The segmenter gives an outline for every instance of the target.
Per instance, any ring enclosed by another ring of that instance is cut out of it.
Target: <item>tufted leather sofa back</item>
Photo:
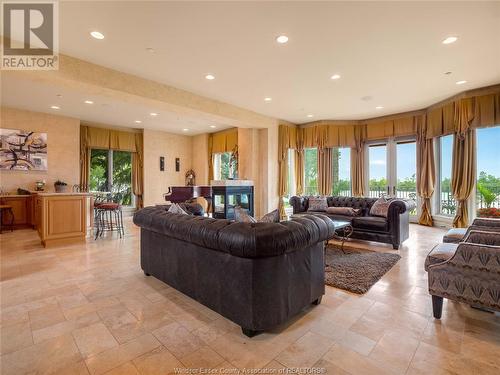
[[[362,209],[362,216],[368,216],[371,208],[377,198],[344,197],[342,196],[327,196],[327,202],[329,207],[351,207],[357,209]],[[292,205],[294,213],[304,212],[308,210],[308,201],[309,197],[305,196],[294,196],[290,198],[290,204]]]
[[[275,256],[294,251],[322,242],[332,237],[335,229],[333,221],[323,215],[303,215],[299,218],[295,218],[289,221],[277,223],[248,223],[234,222],[223,219],[214,219],[205,217],[168,213],[163,207],[147,207],[136,212],[133,219],[134,223],[144,229],[159,233],[204,247],[232,254],[240,257],[251,258]]]

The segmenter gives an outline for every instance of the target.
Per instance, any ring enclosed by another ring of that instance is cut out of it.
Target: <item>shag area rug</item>
[[[325,282],[327,285],[342,289],[359,294],[364,294],[386,273],[401,259],[400,255],[396,254],[376,252],[358,249],[344,249],[344,253],[335,245],[329,243],[325,255]]]

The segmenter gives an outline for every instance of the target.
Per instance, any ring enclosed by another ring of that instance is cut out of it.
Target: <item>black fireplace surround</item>
[[[411,200],[394,199],[389,206],[387,217],[374,216],[370,215],[370,209],[378,198],[365,198],[353,197],[331,196],[326,197],[327,201],[328,207],[351,207],[357,209],[361,209],[361,216],[355,216],[331,215],[324,212],[314,212],[308,211],[309,205],[308,206],[309,196],[292,196],[289,201],[293,208],[294,215],[303,215],[301,214],[327,216],[333,220],[349,221],[352,225],[353,231],[351,238],[391,244],[394,249],[399,249],[400,244],[409,238],[409,212],[415,208],[415,202]]]
[[[324,292],[324,242],[334,234],[334,224],[328,217],[320,215],[305,215],[290,221],[278,223],[240,223],[227,220],[169,213],[163,207],[147,207],[135,213],[133,222],[141,228],[141,266],[145,274],[159,279],[241,326],[246,336],[252,336],[259,331],[268,330],[286,321],[313,303],[319,303]]]

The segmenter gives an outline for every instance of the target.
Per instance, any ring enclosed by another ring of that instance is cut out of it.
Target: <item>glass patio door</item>
[[[376,198],[382,196],[395,197],[405,199],[417,200],[416,187],[416,142],[414,138],[397,139],[392,138],[378,142],[368,143],[368,157],[368,196]],[[416,215],[416,210],[413,210],[410,215]]]

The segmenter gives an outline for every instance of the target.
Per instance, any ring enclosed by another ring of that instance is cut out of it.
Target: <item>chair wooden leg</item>
[[[440,319],[442,315],[443,297],[436,296],[432,295],[433,315],[435,319]]]

